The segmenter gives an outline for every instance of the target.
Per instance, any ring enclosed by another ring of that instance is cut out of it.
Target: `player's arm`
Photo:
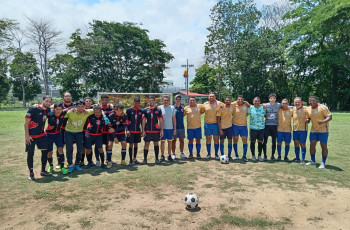
[[[174,114],[172,117],[174,130],[173,133],[173,135],[176,135],[176,128],[177,126],[176,121],[176,117]]]
[[[24,124],[25,136],[25,142],[26,144],[30,144],[32,140],[32,139],[29,134],[29,124],[31,120],[31,119],[26,117],[25,120]]]
[[[223,135],[223,132],[221,126],[221,116],[217,116],[216,119],[217,117],[217,122],[219,130],[220,135]]]
[[[143,117],[142,120],[142,135],[144,138],[145,134],[145,129],[146,121],[146,117]]]
[[[324,115],[325,119],[323,120],[318,120],[318,124],[320,124],[328,122],[331,120],[332,120],[332,115],[326,106],[322,106],[324,107],[324,111],[323,109],[322,114]]]
[[[162,116],[160,119],[159,117],[160,126],[161,130],[160,131],[160,136],[162,139],[164,132],[164,130],[163,132],[164,124]]]

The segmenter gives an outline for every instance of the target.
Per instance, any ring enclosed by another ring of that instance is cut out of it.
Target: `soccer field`
[[[24,149],[24,130],[23,126],[25,111],[21,111],[0,111],[0,147],[2,145],[0,169],[0,229],[61,229],[65,228],[76,229],[188,229],[348,229],[350,225],[350,178],[349,165],[350,113],[333,113],[333,119],[330,123],[329,154],[325,170],[300,165],[296,163],[276,162],[240,162],[223,165],[215,160],[177,160],[173,163],[164,162],[160,165],[155,165],[152,144],[149,155],[149,164],[130,167],[118,164],[105,171],[96,167],[64,176],[56,171],[52,177],[40,178],[39,173],[41,152],[36,150],[35,161],[35,173],[38,178],[35,182],[27,180],[28,174]],[[199,209],[193,212],[186,211],[182,200],[188,192],[195,192],[199,198]],[[113,160],[120,164],[120,145],[113,148]],[[316,156],[317,163],[321,162],[321,152],[318,145]],[[290,159],[294,158],[294,147],[291,143]],[[202,157],[206,152],[204,138],[202,144]],[[141,144],[138,154],[139,161],[143,157]],[[240,158],[242,155],[242,144],[240,140],[239,145]],[[310,159],[308,141],[306,160]],[[186,140],[184,152],[188,155]],[[268,156],[271,152],[269,142],[268,147]],[[248,158],[252,157],[248,149]]]

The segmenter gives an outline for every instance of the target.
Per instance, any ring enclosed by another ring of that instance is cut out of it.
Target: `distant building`
[[[173,95],[175,99],[175,95],[179,94],[180,96],[181,94],[182,103],[186,104],[187,106],[188,102],[188,98],[189,97],[194,96],[196,97],[196,100],[198,104],[201,104],[207,101],[208,99],[208,94],[201,94],[190,92],[188,92],[188,97],[187,98],[187,91],[182,89]]]

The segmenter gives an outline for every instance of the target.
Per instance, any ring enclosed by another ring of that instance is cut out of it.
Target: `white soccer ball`
[[[198,206],[199,200],[196,194],[192,193],[188,193],[190,194],[187,194],[184,200],[184,203],[186,207],[186,209],[194,209]]]
[[[220,162],[224,164],[228,164],[229,163],[229,159],[227,155],[221,155],[220,158]]]

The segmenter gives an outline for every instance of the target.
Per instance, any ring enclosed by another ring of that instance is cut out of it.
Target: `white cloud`
[[[31,17],[52,19],[59,30],[63,31],[64,38],[68,41],[71,34],[78,28],[82,28],[94,19],[119,22],[128,21],[142,23],[144,28],[150,31],[149,35],[152,39],[157,38],[165,42],[167,51],[173,54],[175,58],[169,65],[170,69],[165,72],[166,78],[174,81],[175,85],[182,87],[184,86],[183,69],[179,66],[186,63],[186,59],[189,58],[190,64],[194,64],[196,68],[201,64],[204,51],[204,47],[208,31],[205,29],[210,26],[211,22],[209,17],[211,7],[215,4],[216,0],[124,0],[116,1],[104,0],[100,1],[86,0],[0,0],[0,18],[8,18],[17,20],[22,26],[26,25],[26,21],[25,16]],[[265,0],[257,0],[257,5],[271,3],[271,1]],[[194,68],[189,73],[193,79],[194,73]]]

